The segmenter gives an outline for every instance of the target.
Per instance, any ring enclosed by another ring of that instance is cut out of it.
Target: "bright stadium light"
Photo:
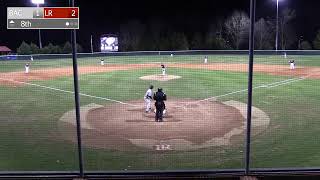
[[[33,4],[44,4],[44,0],[31,0]]]

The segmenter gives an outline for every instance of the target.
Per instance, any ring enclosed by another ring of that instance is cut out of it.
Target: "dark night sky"
[[[132,1],[120,0],[101,1],[93,0],[76,0],[76,6],[80,6],[80,29],[78,32],[78,41],[88,52],[90,44],[90,35],[94,35],[95,44],[98,45],[99,35],[107,33],[118,33],[120,25],[131,19],[137,19],[144,23],[157,19],[161,20],[167,24],[172,25],[175,30],[187,33],[199,32],[203,32],[207,31],[209,22],[213,22],[219,17],[226,17],[232,13],[234,9],[242,10],[248,13],[250,0],[208,0],[186,1],[163,0],[161,1],[139,0]],[[295,26],[298,36],[303,35],[305,39],[311,41],[315,36],[316,31],[320,28],[320,21],[319,16],[320,4],[320,0],[283,0],[280,4],[280,10],[286,7],[289,7],[296,10],[297,17],[295,20]],[[25,6],[33,6],[29,0],[0,0],[0,45],[6,45],[14,50],[24,40],[28,42],[32,41],[38,44],[37,30],[6,30],[6,8],[12,6],[12,7]],[[61,44],[69,39],[70,31],[62,30],[43,30],[42,32],[44,45],[51,41],[55,44]],[[257,0],[257,7],[256,14],[257,18],[264,17],[275,17],[276,13],[276,5],[275,0]],[[68,6],[68,0],[46,0],[45,6]]]

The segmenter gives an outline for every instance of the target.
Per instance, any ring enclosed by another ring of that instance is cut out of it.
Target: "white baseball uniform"
[[[25,66],[25,73],[29,73],[29,70],[30,66],[31,65],[27,64]]]
[[[153,93],[152,89],[149,88],[145,94],[144,99],[145,102],[146,112],[150,112],[151,108],[151,103],[153,95]]]
[[[208,61],[207,55],[204,59],[204,63],[207,63]]]
[[[162,69],[162,75],[165,76],[166,74],[166,69],[164,65],[161,65]]]
[[[103,67],[104,63],[104,60],[101,60],[101,64]]]
[[[295,61],[293,60],[291,60],[289,61],[290,65],[290,70],[294,70],[295,68]]]
[[[291,70],[295,69],[295,63],[290,63],[290,68]]]

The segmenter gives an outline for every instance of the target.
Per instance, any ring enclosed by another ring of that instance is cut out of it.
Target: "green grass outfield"
[[[205,55],[175,55],[172,57],[164,55],[159,56],[112,56],[85,58],[78,58],[78,66],[96,65],[100,63],[100,59],[104,59],[106,64],[129,64],[152,63],[161,63],[159,62],[167,63],[202,63]],[[286,59],[281,56],[277,56],[273,55],[271,56],[265,55],[256,55],[254,62],[258,64],[265,64],[288,65],[288,59],[295,59],[297,66],[320,66],[320,56],[316,55],[307,55],[309,56],[296,55],[290,56]],[[72,66],[72,59],[60,58],[62,59],[45,59],[35,60],[32,64],[32,69],[55,68],[65,67]],[[248,64],[248,55],[208,55],[208,63],[237,63]],[[24,64],[31,61],[23,60],[20,61],[0,61],[1,67],[0,72],[24,71]]]
[[[74,95],[69,93],[29,85],[18,87],[0,86],[0,171],[59,170],[78,170],[76,145],[60,138],[57,123],[58,119],[66,112],[74,108]],[[258,88],[253,91],[253,104],[267,113],[271,119],[271,123],[268,129],[253,138],[252,145],[252,167],[260,168],[269,167],[320,167],[320,145],[318,135],[320,131],[320,80],[314,79],[288,81],[270,88]],[[247,73],[199,70],[175,68],[170,69],[171,74],[183,76],[179,79],[165,82],[140,81],[139,77],[145,75],[158,74],[160,69],[146,69],[81,75],[79,79],[81,93],[123,101],[142,99],[148,85],[152,83],[157,87],[163,87],[169,97],[200,99],[227,94],[227,93],[247,89]],[[244,168],[244,144],[238,143],[231,146],[215,147],[192,151],[177,151],[164,153],[139,151],[138,150],[122,152],[102,149],[84,148],[85,170],[168,170],[219,169]],[[201,63],[203,56],[132,56],[130,57],[113,57],[106,58],[107,63],[135,63],[166,62]],[[57,79],[44,81],[33,81],[29,83],[70,91],[73,91],[73,77],[62,77]],[[48,60],[34,61],[32,67],[36,69],[69,66],[73,65],[71,59],[62,59],[58,60]],[[257,73],[254,77],[254,87],[277,82],[283,82],[294,77],[274,76]],[[247,63],[247,56],[242,56],[209,56],[209,62],[228,63]],[[23,71],[25,61],[0,62],[0,72]],[[312,66],[320,66],[320,56],[296,56],[297,65]],[[262,64],[288,64],[286,59],[274,56],[258,56],[255,62]],[[241,92],[218,98],[222,101],[231,100],[240,101],[246,103],[246,92]],[[97,99],[81,96],[81,106],[93,103],[104,105],[111,102]],[[99,64],[99,58],[79,58],[79,66]],[[236,139],[244,139],[244,134]]]

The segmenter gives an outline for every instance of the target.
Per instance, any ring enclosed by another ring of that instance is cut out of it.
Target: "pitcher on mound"
[[[164,77],[166,74],[166,68],[164,64],[161,64],[162,74]]]

